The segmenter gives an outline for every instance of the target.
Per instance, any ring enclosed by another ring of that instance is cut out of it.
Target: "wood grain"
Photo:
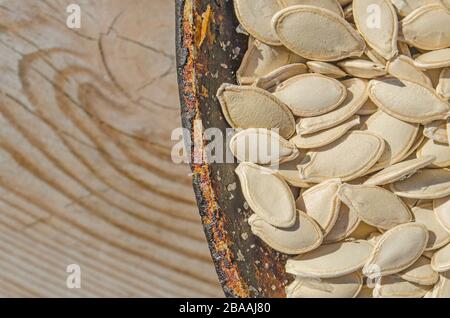
[[[66,7],[72,0],[7,0],[0,3],[0,297],[160,297],[176,296],[187,297],[222,296],[205,239],[192,190],[188,167],[174,164],[171,159],[171,131],[180,125],[174,54],[174,3],[166,0],[91,0],[77,1],[82,11],[82,28],[74,31],[66,27]],[[67,289],[66,284],[66,266],[75,263],[82,268],[82,289]]]

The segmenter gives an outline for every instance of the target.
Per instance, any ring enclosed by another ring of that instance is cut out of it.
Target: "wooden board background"
[[[131,297],[162,296],[213,297],[222,295],[205,240],[197,210],[187,166],[174,165],[171,159],[171,131],[180,126],[174,55],[174,2],[166,0],[0,0],[0,297]],[[66,27],[66,6],[74,2],[81,6],[82,29],[72,30]],[[66,266],[77,263],[81,268],[81,289],[68,289],[66,285]]]

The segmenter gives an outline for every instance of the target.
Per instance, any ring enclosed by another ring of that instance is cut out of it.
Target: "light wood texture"
[[[178,296],[197,297],[222,295],[205,240],[192,190],[188,167],[173,164],[171,158],[171,131],[180,126],[174,55],[174,2],[165,0],[78,0],[82,13],[82,29],[72,30],[66,27],[66,8],[71,0],[0,0],[0,296],[89,297],[115,297]],[[81,289],[67,289],[66,284],[66,266],[74,263],[81,267]]]

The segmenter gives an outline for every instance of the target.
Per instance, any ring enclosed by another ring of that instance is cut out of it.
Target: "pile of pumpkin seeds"
[[[275,250],[293,256],[287,261],[286,271],[294,276],[294,281],[286,287],[287,297],[450,297],[450,0],[234,0],[235,11],[243,30],[249,34],[249,46],[237,75],[239,85],[223,84],[217,94],[226,120],[237,131],[229,147],[240,163],[236,170],[245,199],[254,213],[248,220],[253,234]],[[261,153],[260,145],[271,143],[270,151]]]

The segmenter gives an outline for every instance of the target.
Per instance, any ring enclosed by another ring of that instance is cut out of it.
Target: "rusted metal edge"
[[[202,120],[199,86],[198,49],[205,39],[208,21],[203,20],[208,19],[211,12],[199,12],[198,0],[176,0],[176,37],[178,82],[183,126],[191,131],[191,142],[186,142],[187,147],[193,147],[193,137],[194,120]],[[226,297],[250,297],[252,294],[237,264],[233,260],[237,258],[233,251],[231,238],[227,233],[215,190],[213,188],[209,164],[191,164],[191,169],[193,173],[193,185],[205,233],[218,276]],[[191,151],[192,157],[190,162],[194,162],[195,152]]]

